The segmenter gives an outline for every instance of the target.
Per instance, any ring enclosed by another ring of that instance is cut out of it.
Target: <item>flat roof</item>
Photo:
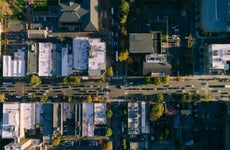
[[[106,104],[104,103],[95,103],[94,106],[94,124],[106,124]]]
[[[229,27],[229,24],[228,24],[230,17],[230,4],[229,0],[202,0],[202,11],[203,27],[205,32],[227,32]]]
[[[27,33],[28,39],[46,39],[48,35],[48,30],[28,30]]]
[[[6,77],[21,77],[25,76],[25,70],[26,66],[25,59],[25,54],[24,50],[20,49],[18,49],[18,52],[15,52],[13,58],[12,56],[8,56],[8,55],[3,56],[3,76]]]
[[[130,33],[129,36],[129,52],[132,53],[154,53],[153,42],[153,33]]]
[[[88,68],[89,76],[100,76],[101,74],[101,70],[105,70],[106,68],[106,64],[105,66],[106,60],[106,44],[105,42],[101,42],[101,39],[90,39],[89,41],[91,49],[90,48],[89,56],[90,54],[88,61]]]
[[[54,49],[54,45],[51,43],[39,43],[39,62],[38,66],[39,64],[38,75],[41,76],[50,76],[52,75],[51,71],[52,73],[52,49]]]
[[[88,67],[88,52],[90,48],[89,42],[89,38],[85,37],[78,37],[73,39],[73,68],[77,70],[86,70]]]
[[[2,138],[5,139],[14,139],[15,135],[17,138],[19,135],[20,129],[19,125],[20,123],[19,114],[20,116],[20,104],[18,103],[4,103],[3,106],[3,116],[2,133]]]
[[[94,136],[94,113],[93,115],[94,111],[93,113],[94,104],[92,103],[83,103],[82,106],[82,113],[83,111],[82,116],[82,134],[83,138],[85,136]]]
[[[63,47],[62,50],[62,71],[61,75],[63,76],[67,76],[71,74],[72,66],[72,61],[70,61],[69,57],[70,59],[68,52],[68,47]]]
[[[210,50],[212,54],[211,57],[212,65],[212,69],[219,69],[228,70],[229,68],[229,64],[227,64],[227,61],[230,61],[230,44],[212,44],[208,46],[209,52]]]
[[[35,129],[35,103],[21,103],[20,106],[20,130],[21,128],[20,133],[20,137],[24,137],[25,131],[22,129]]]

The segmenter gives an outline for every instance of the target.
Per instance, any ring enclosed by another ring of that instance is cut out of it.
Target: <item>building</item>
[[[34,40],[43,39],[41,40],[46,39],[47,39],[48,35],[48,30],[29,30],[28,29],[27,34],[28,39]]]
[[[42,104],[41,109],[40,117],[41,121],[40,126],[40,131],[42,135],[43,143],[47,144],[51,144],[52,142],[53,126],[53,105],[50,103],[44,103],[46,104]]]
[[[93,107],[94,109],[94,104],[92,103],[83,103],[82,106],[82,137],[94,136],[94,111]]]
[[[52,57],[53,52],[51,51],[54,51],[56,47],[55,46],[54,44],[50,43],[39,43],[38,47],[39,51],[38,56],[39,57],[38,60],[39,61],[38,64],[38,75],[41,76],[52,76],[53,70],[54,69],[53,66],[53,55]]]
[[[38,139],[23,139],[21,140],[19,141],[21,142],[12,142],[8,144],[5,146],[4,147],[5,150],[19,150],[34,149],[40,149],[40,140]]]
[[[230,2],[227,0],[202,0],[200,5],[201,13],[200,20],[201,29],[205,32],[228,32],[230,28],[229,28],[230,10]]]
[[[81,4],[75,3],[71,1],[67,4],[61,3],[59,4],[60,8],[59,16],[60,16],[58,20],[60,28],[61,27],[67,27],[68,29],[73,31],[78,30],[82,30],[87,32],[92,31],[94,32],[99,30],[98,11],[98,0],[83,0],[83,3]]]
[[[20,104],[18,103],[4,103],[3,106],[3,115],[2,132],[2,138],[5,139],[13,139],[17,140],[20,136]]]
[[[106,104],[102,103],[94,103],[94,124],[97,125],[105,125],[106,123]]]
[[[101,39],[96,39],[98,38],[92,39],[85,37],[78,37],[73,39],[73,72],[79,72],[82,74],[87,73],[89,77],[90,76],[100,76],[105,73],[106,67],[106,47],[105,42],[101,42]]]
[[[205,72],[208,74],[218,74],[227,73],[225,72],[229,71],[230,55],[230,44],[211,44],[206,47],[206,49],[208,52],[208,58],[207,66],[205,66]]]
[[[26,133],[29,137],[31,136],[35,136],[36,132],[36,120],[35,116],[36,118],[35,112],[36,114],[35,105],[36,107],[35,103],[21,103],[20,106],[20,138],[24,138]]]
[[[101,39],[91,39],[89,40],[90,48],[91,48],[89,52],[88,67],[88,76],[100,76],[105,73],[106,67],[106,44],[105,42],[101,42]]]
[[[25,75],[26,70],[25,55],[25,48],[21,48],[23,49],[18,49],[18,51],[14,53],[14,55],[13,56],[5,55],[3,57],[3,77],[24,77]]]
[[[133,103],[128,103],[128,133],[129,135],[146,134],[150,133],[149,122],[148,116],[149,104],[145,102],[137,102]]]
[[[165,54],[160,54],[156,55],[152,54],[147,54],[145,57],[145,59],[143,63],[143,75],[160,76],[169,75],[171,74],[171,70],[172,68],[171,64],[168,64],[167,57]]]
[[[68,53],[69,48],[66,46],[64,47],[62,47],[62,57],[61,61],[62,59],[62,64],[61,68],[62,72],[61,70],[61,76],[68,76],[72,73],[73,63],[73,55],[72,55]]]

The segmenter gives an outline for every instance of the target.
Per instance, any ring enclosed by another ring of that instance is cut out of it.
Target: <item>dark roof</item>
[[[83,2],[81,5],[76,3],[74,3],[71,5],[70,6],[62,3],[59,4],[62,9],[61,8],[61,12],[59,20],[60,23],[81,23],[84,30],[85,31],[97,31],[99,30],[98,17],[98,0],[83,0]]]
[[[130,45],[129,52],[132,53],[152,53],[154,52],[153,47],[152,37],[152,33],[130,33],[129,36],[129,47]]]
[[[148,63],[144,62],[143,65],[143,75],[147,75],[153,73],[151,72],[155,73],[159,73],[164,72],[165,75],[170,75],[171,73],[171,68],[172,68],[171,64],[167,64],[153,63]]]

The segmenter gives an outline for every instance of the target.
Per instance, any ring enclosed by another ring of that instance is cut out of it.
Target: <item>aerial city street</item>
[[[230,0],[224,0],[14,0],[0,0],[0,133],[0,150],[159,150],[230,150],[230,32]]]

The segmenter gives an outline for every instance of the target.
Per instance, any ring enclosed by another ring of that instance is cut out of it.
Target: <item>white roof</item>
[[[82,134],[83,138],[85,136],[94,136],[94,122],[93,107],[94,107],[93,103],[83,103],[82,106],[82,112],[83,110],[82,119]]]
[[[106,124],[106,104],[104,103],[95,103],[94,106],[94,124]]]
[[[212,54],[211,57],[212,65],[212,69],[219,69],[228,70],[229,68],[229,64],[228,66],[227,61],[230,61],[230,44],[213,44],[208,46],[210,52],[211,50]]]
[[[23,50],[19,49],[17,53],[16,51],[14,54],[14,59],[12,59],[12,57],[7,55],[3,56],[3,76],[6,77],[21,77],[25,76],[25,52]]]
[[[87,37],[78,37],[73,39],[73,57],[74,57],[73,61],[73,65],[74,69],[79,70],[86,70],[88,67],[88,51],[90,47],[89,42]]]
[[[24,137],[24,135],[25,133],[23,129],[35,129],[35,103],[21,103],[20,106],[20,129],[22,129],[20,133],[20,137]]]
[[[20,110],[20,104],[18,103],[4,103],[3,106],[3,116],[2,133],[2,138],[5,139],[14,139],[14,138],[19,136],[20,129],[19,126],[20,122],[19,118]]]
[[[89,40],[91,49],[90,50],[90,56],[88,60],[88,64],[89,72],[91,71],[89,70],[96,70],[100,72],[101,70],[105,70],[106,54],[106,44],[105,42],[101,42],[101,39],[91,39]],[[99,76],[101,75],[100,73]]]
[[[54,45],[51,43],[39,43],[39,66],[38,75],[41,76],[51,76],[52,66],[52,49],[54,49]]]

